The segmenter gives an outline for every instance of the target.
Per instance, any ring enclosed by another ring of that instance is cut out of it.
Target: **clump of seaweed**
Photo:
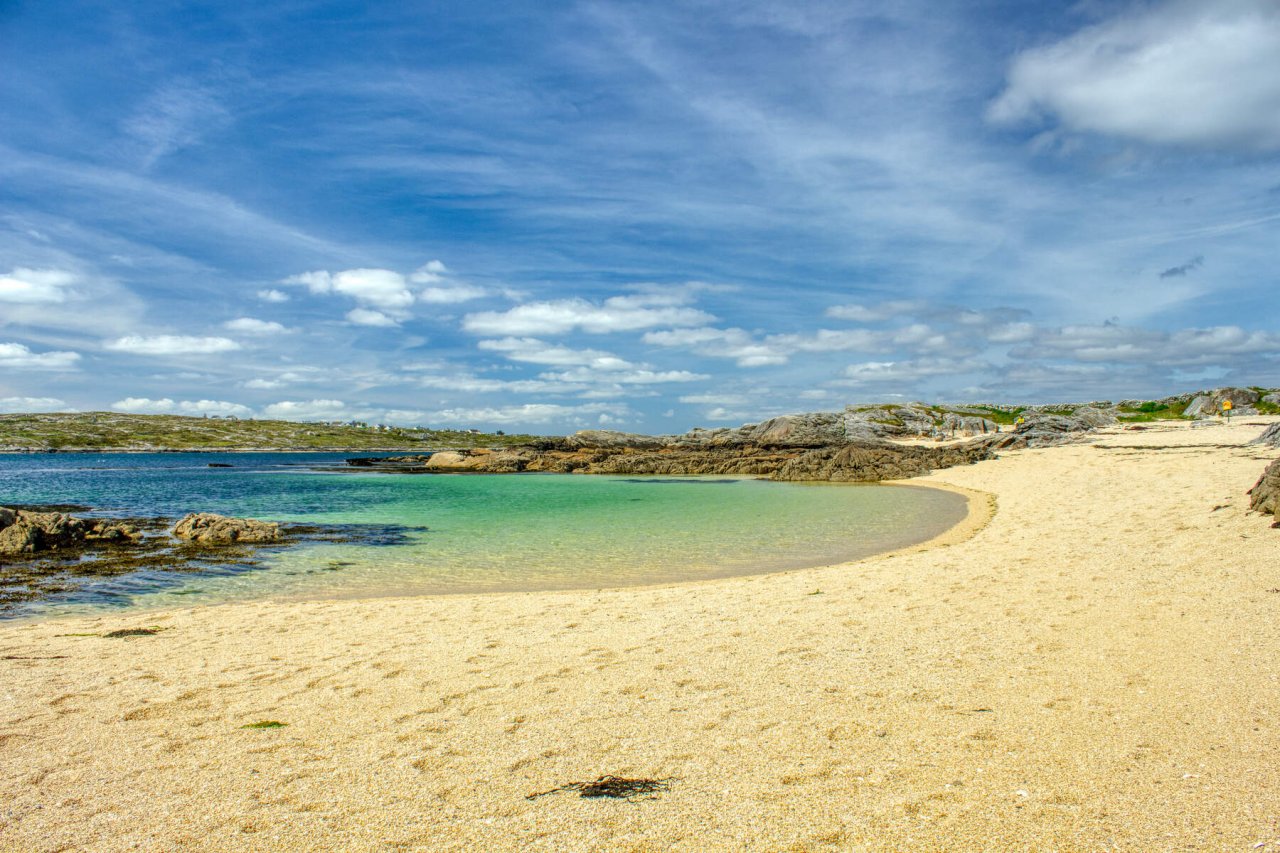
[[[284,722],[273,720],[264,720],[243,725],[241,728],[246,729],[268,729],[281,728],[289,725]]]
[[[131,629],[121,629],[112,631],[102,635],[105,638],[120,638],[142,636],[152,636],[158,634],[163,628],[135,628]]]
[[[580,782],[567,784],[545,791],[527,795],[525,799],[530,800],[565,791],[578,791],[581,798],[605,798],[631,800],[656,798],[660,793],[669,790],[671,777],[661,779],[629,778],[606,775],[598,778],[591,782]]]

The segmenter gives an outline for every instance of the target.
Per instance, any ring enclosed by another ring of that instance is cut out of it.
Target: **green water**
[[[77,503],[102,514],[177,517],[194,510],[302,523],[423,528],[377,543],[365,536],[359,544],[307,543],[257,552],[257,566],[230,565],[191,574],[160,568],[109,578],[84,578],[68,592],[34,605],[35,612],[54,613],[109,607],[168,606],[270,597],[300,598],[612,587],[690,581],[842,562],[930,538],[961,520],[966,509],[963,497],[939,490],[899,486],[780,483],[753,479],[624,477],[557,475],[420,475],[324,472],[316,469],[344,465],[339,454],[54,454],[0,455],[0,503]]]
[[[835,563],[899,547],[931,537],[958,522],[965,514],[964,499],[948,492],[912,487],[838,484],[801,484],[707,478],[657,479],[587,476],[391,476],[393,497],[365,507],[293,516],[293,520],[313,522],[399,524],[429,528],[411,535],[411,544],[385,548],[336,544],[294,548],[273,556],[266,571],[192,582],[150,597],[171,602],[179,594],[188,603],[264,596],[307,597],[403,595],[609,587],[697,580]]]

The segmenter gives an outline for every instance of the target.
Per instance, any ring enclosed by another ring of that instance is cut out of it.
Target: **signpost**
[[[1233,408],[1233,403],[1229,400],[1224,400],[1221,405],[1223,413],[1225,416],[1229,425],[1231,412]]]

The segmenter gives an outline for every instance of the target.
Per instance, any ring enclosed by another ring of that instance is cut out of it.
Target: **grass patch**
[[[272,729],[286,727],[289,723],[273,720],[264,720],[240,726],[243,729]]]

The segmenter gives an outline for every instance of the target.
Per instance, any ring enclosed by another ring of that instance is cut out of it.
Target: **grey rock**
[[[1272,447],[1280,447],[1280,422],[1272,424],[1265,429],[1263,433],[1249,443],[1252,444],[1259,444]]]
[[[1222,412],[1222,402],[1229,401],[1233,404],[1232,415],[1254,415],[1259,414],[1254,406],[1260,398],[1261,394],[1250,389],[1227,387],[1200,394],[1194,397],[1184,411],[1184,415],[1192,417],[1204,417],[1217,415]]]

